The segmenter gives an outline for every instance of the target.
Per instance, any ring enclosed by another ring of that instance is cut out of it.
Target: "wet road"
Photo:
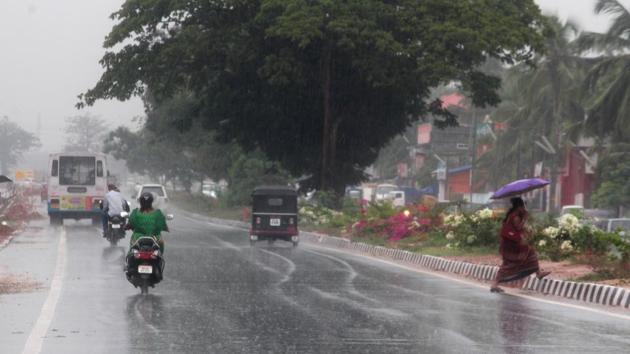
[[[180,214],[172,223],[172,233],[167,235],[165,280],[144,297],[126,281],[122,272],[124,247],[109,247],[92,226],[70,222],[61,228],[32,228],[0,252],[0,274],[14,274],[39,283],[37,290],[0,296],[0,353],[42,352],[47,353],[461,353],[587,353],[626,352],[630,346],[630,322],[619,318],[506,295],[497,295],[473,286],[372,261],[365,258],[317,248],[302,243],[296,250],[283,242],[271,246],[262,243],[254,250],[250,248],[244,231],[211,224],[197,216]]]

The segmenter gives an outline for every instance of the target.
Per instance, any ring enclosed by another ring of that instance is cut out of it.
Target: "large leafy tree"
[[[21,128],[14,122],[10,121],[8,117],[4,116],[3,118],[0,118],[0,173],[5,174],[9,173],[8,169],[16,165],[24,153],[36,147],[40,146],[40,141],[35,135]]]
[[[346,183],[355,183],[364,178],[363,170],[375,159],[380,148],[419,117],[432,113],[439,117],[437,124],[456,124],[455,119],[441,108],[439,102],[430,100],[430,89],[451,80],[459,80],[475,105],[497,104],[499,80],[476,69],[488,56],[511,64],[530,60],[535,51],[542,49],[541,14],[532,0],[425,0],[349,0],[341,1],[319,0],[239,0],[205,1],[128,0],[113,17],[117,22],[104,43],[108,50],[101,62],[106,70],[96,85],[81,96],[81,104],[92,104],[98,99],[127,99],[149,89],[159,103],[184,89],[192,91],[199,100],[199,118],[206,127],[216,130],[223,141],[235,140],[247,150],[260,149],[270,158],[279,162],[293,174],[312,176],[304,185],[342,192]]]

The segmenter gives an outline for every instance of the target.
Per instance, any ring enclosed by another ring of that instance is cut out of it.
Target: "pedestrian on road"
[[[525,206],[523,199],[519,197],[511,198],[512,206],[505,216],[500,233],[500,252],[503,262],[491,287],[490,291],[500,293],[505,291],[499,287],[500,283],[510,282],[522,279],[534,273],[540,280],[551,273],[550,272],[541,270],[539,266],[537,255],[535,249],[529,245],[528,240],[529,233],[526,226],[529,218],[529,214]]]

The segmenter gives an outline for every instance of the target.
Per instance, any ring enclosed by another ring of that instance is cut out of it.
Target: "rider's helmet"
[[[138,201],[142,210],[150,209],[154,200],[153,194],[149,192],[143,192],[138,199]]]

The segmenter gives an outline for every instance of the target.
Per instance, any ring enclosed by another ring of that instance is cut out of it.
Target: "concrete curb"
[[[468,262],[449,260],[444,258],[368,244],[359,242],[353,242],[347,239],[310,232],[300,232],[300,240],[306,242],[337,249],[347,250],[353,253],[363,255],[388,259],[397,263],[417,266],[435,271],[439,271],[454,274],[481,281],[493,281],[500,267],[495,266],[478,264]],[[533,274],[521,285],[521,289],[534,292],[593,304],[630,309],[630,289],[599,284],[575,282],[548,278],[539,280]],[[251,226],[246,222],[213,218],[209,218],[212,223],[247,229]]]

